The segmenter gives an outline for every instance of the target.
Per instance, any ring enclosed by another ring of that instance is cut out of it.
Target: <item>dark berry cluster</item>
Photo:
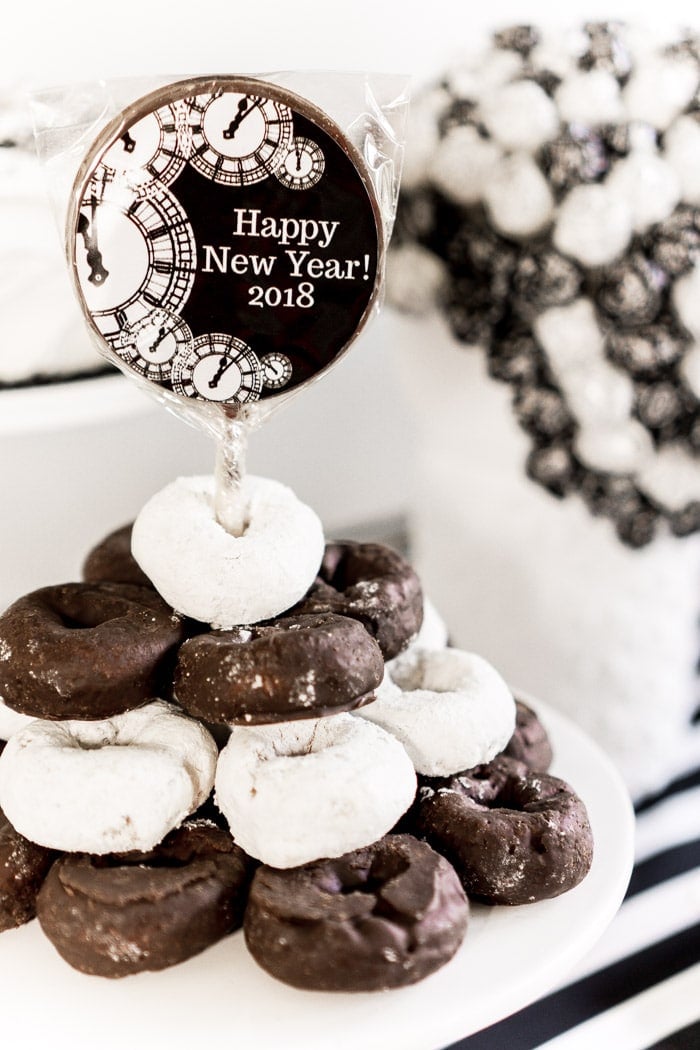
[[[694,341],[674,306],[674,282],[690,272],[700,261],[700,208],[681,200],[667,218],[634,233],[623,254],[604,266],[588,266],[556,249],[552,225],[527,239],[510,237],[496,228],[486,206],[460,204],[427,179],[400,197],[395,244],[418,244],[442,261],[445,273],[439,302],[456,340],[485,349],[491,376],[512,386],[514,412],[533,442],[527,466],[529,476],[560,498],[577,491],[593,513],[611,519],[621,540],[635,548],[650,542],[662,517],[677,536],[700,529],[700,507],[693,502],[681,511],[654,502],[637,486],[634,476],[591,470],[576,452],[577,421],[537,339],[533,322],[543,311],[584,298],[593,302],[608,361],[630,377],[634,392],[633,417],[646,428],[656,449],[671,443],[700,456],[700,402],[685,380],[682,365]],[[640,122],[587,124],[560,122],[558,131],[532,155],[557,205],[574,187],[602,182],[617,162],[639,148],[663,154],[664,133]],[[583,27],[585,45],[578,57],[579,70],[601,70],[626,85],[633,68],[633,60],[615,24],[588,24]],[[523,63],[519,78],[532,77],[551,94],[561,81],[556,73],[530,67],[530,58],[540,39],[537,30],[529,26],[513,26],[494,35],[495,48],[516,51]],[[443,138],[457,125],[474,125],[483,139],[489,136],[480,121],[477,100],[459,97],[449,78],[441,85],[446,100],[437,126]],[[687,37],[666,50],[700,62],[698,42]],[[700,104],[696,96],[685,109],[691,115]]]

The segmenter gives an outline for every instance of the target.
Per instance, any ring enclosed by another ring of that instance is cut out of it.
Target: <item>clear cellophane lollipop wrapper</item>
[[[32,99],[37,143],[78,299],[98,350],[167,407],[218,439],[230,434],[231,421],[248,429],[331,366],[346,350],[382,301],[385,250],[396,213],[408,100],[405,76],[287,72],[257,76],[163,77],[73,84],[35,94]]]

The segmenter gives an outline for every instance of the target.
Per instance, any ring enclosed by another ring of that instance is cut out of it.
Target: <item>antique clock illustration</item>
[[[213,333],[196,338],[190,349],[178,355],[173,363],[172,374],[173,389],[182,396],[224,403],[236,402],[241,403],[259,398],[263,383],[263,375],[260,361],[248,345],[242,339],[223,333]]]
[[[271,352],[260,357],[260,363],[262,367],[264,387],[275,390],[283,388],[291,379],[293,372],[292,364],[288,356],[280,352]]]
[[[114,345],[114,349],[121,359],[143,377],[158,383],[170,380],[173,362],[176,356],[188,353],[194,344],[191,330],[178,314],[164,308],[155,308],[139,320],[126,324]]]
[[[196,96],[186,102],[189,109],[188,132],[191,164],[205,176],[221,183],[237,186],[251,185],[268,178],[286,156],[293,137],[293,118],[290,108],[274,99],[258,95],[219,91],[215,93]]]
[[[279,166],[275,169],[274,173],[281,183],[290,189],[301,190],[309,188],[317,183],[323,175],[325,164],[325,159],[322,149],[314,142],[307,137],[296,136]]]
[[[184,117],[181,106],[166,106],[147,114],[123,131],[102,156],[102,163],[110,180],[120,176],[135,189],[147,193],[154,178],[166,185],[174,181],[182,170],[186,162],[189,145]]]
[[[140,196],[125,185],[110,181],[100,169],[90,181],[78,211],[76,222],[75,266],[78,284],[88,310],[97,328],[119,354],[119,341],[123,329],[155,309],[178,310],[188,298],[196,272],[196,244],[186,213],[166,187],[158,182],[147,197]]]

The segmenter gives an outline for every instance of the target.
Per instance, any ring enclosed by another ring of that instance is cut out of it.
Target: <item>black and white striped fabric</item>
[[[700,767],[636,804],[635,866],[623,905],[601,941],[562,985],[546,997],[490,1028],[453,1044],[448,1050],[657,1050],[700,1050]]]

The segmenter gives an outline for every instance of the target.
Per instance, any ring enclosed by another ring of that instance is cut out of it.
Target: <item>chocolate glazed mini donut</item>
[[[395,550],[380,544],[343,541],[327,544],[318,577],[303,600],[292,610],[294,614],[332,612],[359,620],[378,643],[386,660],[390,660],[405,648],[421,627],[423,615],[423,596],[420,581],[411,566]]]
[[[551,744],[546,730],[536,713],[522,701],[516,698],[516,721],[514,733],[503,752],[504,756],[522,762],[533,772],[546,772],[550,767],[553,756]]]
[[[151,853],[115,854],[100,858],[87,855],[69,855],[56,862],[37,899],[37,914],[43,931],[60,954],[72,967],[85,973],[115,978],[147,970],[160,970],[194,956],[241,925],[253,863],[224,830],[207,821],[189,821],[167,836]]]
[[[469,897],[491,904],[522,904],[557,896],[573,888],[585,877],[591,865],[593,850],[592,833],[584,804],[567,783],[555,777],[530,772],[524,764],[510,759],[498,758],[488,764],[445,779],[423,779],[411,818],[411,829],[453,864]]]
[[[328,991],[371,991],[396,988],[414,983],[443,966],[455,954],[463,939],[468,919],[468,903],[453,868],[427,845],[408,835],[388,835],[369,847],[354,851],[334,860],[324,860],[284,871],[265,866],[256,870],[243,926],[248,949],[261,967],[278,979],[297,988]]]
[[[0,696],[9,707],[33,717],[52,720],[74,719],[87,720],[105,719],[136,707],[157,696],[168,695],[175,653],[186,635],[185,622],[150,588],[108,583],[71,583],[42,588],[19,599],[0,617],[0,652],[11,655],[0,661]]]
[[[356,620],[331,614],[282,617],[271,624],[203,634],[189,640],[180,649],[174,677],[174,696],[187,712],[210,722],[230,724],[257,724],[318,717],[355,708],[374,699],[372,691],[381,683],[384,669],[382,654],[377,644]]]
[[[30,842],[15,830],[0,809],[0,932],[23,925],[31,920],[36,913],[36,898],[40,888],[58,853]]]
[[[131,541],[133,522],[114,531],[107,536],[89,552],[84,562],[82,574],[85,581],[90,583],[107,582],[124,583],[152,587],[151,582],[131,554]]]

